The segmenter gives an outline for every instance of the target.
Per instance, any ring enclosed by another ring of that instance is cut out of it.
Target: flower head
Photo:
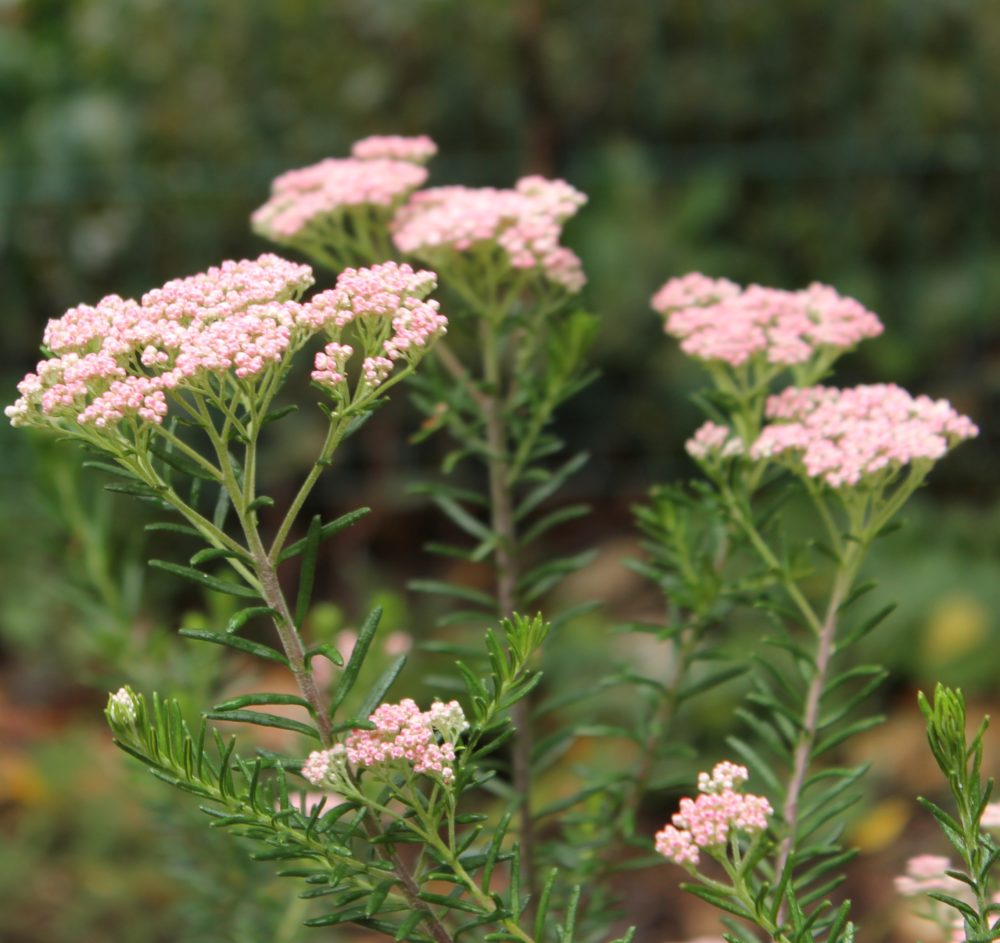
[[[807,363],[817,352],[837,352],[850,349],[863,339],[878,336],[883,329],[878,317],[854,299],[841,296],[830,287],[815,283],[802,291],[787,291],[754,285],[743,288],[726,279],[711,279],[697,272],[669,281],[653,296],[652,307],[665,317],[665,332],[679,339],[684,353],[701,360],[739,366],[756,356],[773,365],[794,365]]]
[[[905,875],[897,876],[894,880],[895,889],[900,896],[911,897],[920,896],[932,891],[954,894],[963,890],[965,885],[945,873],[952,868],[951,860],[944,856],[924,854],[910,858],[907,863]]]
[[[448,783],[454,778],[455,745],[460,735],[468,726],[461,708],[455,700],[444,705],[436,701],[428,712],[421,712],[413,700],[405,699],[398,704],[383,704],[368,718],[375,728],[371,730],[357,730],[350,734],[345,743],[347,759],[358,767],[378,768],[400,763],[410,765],[414,772],[435,776]]]
[[[426,297],[437,284],[434,272],[416,271],[407,264],[387,262],[370,268],[359,269],[347,268],[338,278],[335,288],[315,295],[299,319],[315,330],[322,330],[334,340],[316,357],[312,380],[323,385],[334,386],[345,381],[346,362],[354,352],[352,347],[339,342],[342,329],[353,323],[366,343],[367,356],[362,363],[362,374],[369,386],[377,386],[387,378],[397,361],[412,363],[421,356],[432,342],[446,332],[447,320],[439,311],[438,303]]]
[[[715,766],[711,774],[701,773],[698,778],[699,794],[695,799],[685,798],[681,800],[679,810],[655,837],[657,851],[675,863],[693,867],[699,863],[701,849],[719,852],[726,844],[734,831],[753,836],[765,830],[773,810],[767,798],[740,792],[748,777],[747,768],[730,762],[723,762]]]
[[[731,458],[745,453],[745,443],[726,426],[709,421],[704,423],[686,443],[686,450],[694,458],[699,461],[714,461]]]
[[[310,783],[320,789],[341,792],[350,789],[350,777],[348,772],[346,751],[343,744],[337,744],[328,749],[311,753],[302,767],[302,775]]]
[[[272,182],[271,197],[251,215],[253,230],[276,242],[295,243],[312,235],[321,236],[323,228],[339,222],[340,215],[348,211],[373,208],[392,208],[427,180],[427,170],[411,157],[396,159],[386,156],[356,157],[348,158],[328,158],[309,166],[283,173]],[[362,147],[362,152],[371,153],[379,148]]]
[[[228,261],[191,277],[173,280],[145,294],[139,301],[109,295],[95,306],[80,305],[48,323],[43,340],[51,355],[17,386],[22,397],[5,411],[14,425],[45,424],[65,419],[100,428],[113,425],[128,417],[159,424],[167,413],[167,394],[178,387],[202,385],[209,374],[231,374],[240,380],[252,380],[285,357],[298,328],[303,306],[296,300],[313,281],[311,269],[267,253],[254,260]]]
[[[394,242],[400,250],[439,265],[443,257],[491,245],[497,248],[512,269],[534,272],[571,292],[579,292],[585,281],[578,257],[559,243],[563,223],[582,206],[586,198],[566,182],[531,176],[520,180],[513,189],[479,188],[452,186],[433,188],[417,192],[397,212],[393,222]]]
[[[360,140],[353,145],[351,151],[352,157],[362,160],[384,159],[406,161],[423,165],[437,153],[437,147],[433,140],[426,135],[409,137],[396,135],[376,135]]]
[[[918,461],[936,461],[959,442],[976,436],[979,430],[971,420],[959,414],[947,401],[921,396],[914,397],[894,384],[878,384],[840,390],[829,387],[789,388],[767,400],[766,415],[772,420],[750,448],[751,458],[760,459],[786,455],[801,462],[808,476],[818,478],[833,488],[856,485],[868,477]]]

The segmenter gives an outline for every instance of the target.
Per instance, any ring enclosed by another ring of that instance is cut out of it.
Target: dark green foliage
[[[947,781],[956,808],[957,818],[926,798],[918,798],[919,803],[933,815],[947,838],[961,857],[964,868],[946,872],[949,876],[968,885],[974,898],[974,906],[945,893],[933,892],[929,896],[957,910],[963,916],[966,939],[981,943],[1000,938],[1000,920],[994,899],[992,869],[1000,857],[1000,849],[991,834],[983,830],[980,823],[994,790],[994,778],[982,779],[983,738],[989,723],[989,717],[983,718],[971,740],[967,737],[965,700],[961,690],[937,684],[932,703],[920,692],[917,700],[926,722],[928,743],[939,768]]]

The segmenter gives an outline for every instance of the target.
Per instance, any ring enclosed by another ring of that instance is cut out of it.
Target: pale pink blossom
[[[335,388],[346,381],[345,369],[354,348],[342,342],[341,331],[353,322],[372,353],[361,367],[367,384],[382,383],[398,361],[413,365],[448,324],[428,295],[437,282],[433,273],[390,262],[367,269],[350,269],[341,274],[336,287],[305,302],[298,299],[313,282],[311,269],[267,253],[254,260],[230,261],[188,278],[176,279],[145,294],[139,302],[110,296],[95,306],[76,306],[47,325],[44,341],[52,354],[18,384],[20,398],[5,410],[13,425],[58,423],[61,419],[100,429],[130,418],[159,424],[168,413],[168,397],[189,389],[201,392],[215,388],[220,377],[247,388],[273,368],[281,368],[312,334],[322,331],[330,342],[315,358],[312,377],[319,384]]]
[[[252,214],[251,221],[255,231],[277,242],[295,242],[300,237],[314,235],[323,236],[323,228],[340,223],[339,218],[344,212],[372,207],[386,209],[393,207],[426,181],[428,171],[411,159],[391,159],[384,157],[365,159],[353,158],[328,158],[310,166],[286,172],[274,179],[270,199]]]
[[[1000,830],[1000,802],[988,803],[984,809],[980,822],[980,826],[985,829],[994,830]]]
[[[802,291],[787,291],[754,285],[742,289],[728,279],[711,279],[696,272],[669,281],[653,296],[652,307],[665,317],[665,332],[679,339],[683,352],[698,359],[738,366],[757,356],[774,365],[794,365],[806,363],[819,351],[836,352],[848,350],[864,339],[878,336],[883,330],[880,320],[856,300],[842,296],[830,287],[815,283]]]
[[[310,753],[301,770],[302,776],[315,787],[325,790],[334,790],[340,792],[350,788],[350,777],[347,764],[347,752],[343,744],[336,744],[331,748]]]
[[[15,426],[64,417],[100,428],[133,416],[147,422],[160,423],[167,412],[166,393],[180,386],[199,384],[207,374],[231,372],[241,381],[254,378],[286,356],[302,305],[296,300],[313,281],[310,268],[266,254],[255,260],[228,261],[190,278],[176,279],[145,294],[139,302],[112,295],[93,306],[80,305],[47,325],[43,340],[53,355],[19,384],[20,399],[5,411]]]
[[[937,460],[958,443],[979,434],[973,421],[959,414],[947,401],[921,396],[914,397],[896,385],[878,384],[840,390],[828,387],[789,388],[767,400],[766,415],[772,420],[749,450],[752,458],[763,459],[787,455],[801,462],[807,475],[821,479],[834,488],[856,485],[864,478],[914,462]]]
[[[314,369],[311,373],[311,377],[314,382],[334,387],[346,381],[346,363],[353,353],[353,348],[349,345],[332,342],[324,347],[323,351],[317,352],[314,359]]]
[[[586,198],[566,182],[531,176],[520,179],[514,189],[472,188],[460,186],[439,187],[416,192],[397,212],[392,225],[395,244],[400,250],[436,264],[449,253],[464,253],[491,246],[500,249],[510,268],[534,272],[571,292],[578,292],[586,281],[576,254],[559,244],[563,223],[582,206]]]
[[[773,810],[767,798],[740,792],[748,777],[746,768],[727,761],[716,765],[711,774],[701,773],[698,778],[699,794],[695,799],[683,798],[680,803],[679,810],[655,837],[657,851],[675,863],[696,866],[700,861],[699,849],[723,849],[734,831],[753,836],[766,829]]]
[[[905,875],[897,876],[894,880],[895,890],[902,896],[910,897],[923,895],[933,891],[961,895],[965,885],[945,873],[952,868],[951,860],[944,856],[924,854],[910,858],[907,863]]]
[[[385,640],[383,644],[383,652],[390,657],[395,657],[408,653],[412,647],[413,643],[413,637],[407,632],[398,630],[391,633]]]
[[[436,285],[435,273],[423,270],[416,271],[406,263],[387,262],[370,268],[357,269],[349,268],[340,274],[334,288],[316,295],[300,314],[299,321],[316,330],[323,330],[336,340],[316,359],[313,380],[331,385],[343,382],[345,362],[353,351],[336,341],[344,327],[359,319],[365,323],[358,327],[370,337],[377,338],[375,345],[380,350],[362,360],[362,373],[368,385],[377,386],[387,378],[397,361],[411,362],[422,354],[430,343],[447,331],[447,319],[439,312],[439,303],[426,297]]]
[[[363,160],[384,159],[407,161],[418,164],[424,164],[437,153],[437,146],[429,136],[423,135],[409,137],[396,135],[374,135],[358,141],[353,144],[351,151],[352,157]]]
[[[352,764],[361,768],[379,767],[402,762],[411,766],[414,772],[436,776],[447,783],[454,778],[455,745],[459,736],[468,726],[460,706],[454,701],[444,704],[437,702],[426,712],[421,712],[412,699],[405,699],[398,704],[382,704],[368,719],[376,728],[372,730],[357,730],[350,734],[345,742],[346,755]]]
[[[742,439],[734,434],[728,427],[709,421],[704,423],[686,443],[686,450],[694,458],[700,461],[705,461],[716,458],[727,459],[743,454],[745,450],[745,444]]]

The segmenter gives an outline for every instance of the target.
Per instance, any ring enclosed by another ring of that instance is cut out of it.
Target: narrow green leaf
[[[190,565],[196,567],[206,562],[221,559],[236,559],[248,565],[252,566],[252,558],[245,552],[227,548],[211,547],[207,547],[195,553],[189,560]]]
[[[850,632],[845,634],[837,644],[835,650],[840,653],[870,633],[876,628],[890,615],[897,609],[897,603],[891,603],[882,608]]]
[[[218,494],[212,520],[214,527],[219,530],[224,530],[225,521],[230,507],[230,500],[228,492],[225,487],[220,486],[218,490]]]
[[[215,710],[204,712],[205,719],[245,723],[294,731],[318,740],[320,739],[318,732],[312,727],[304,723],[281,716],[256,711],[238,710],[230,710],[220,711]]]
[[[308,667],[311,663],[312,659],[318,655],[322,655],[340,668],[344,665],[343,657],[335,646],[331,644],[324,643],[315,646],[309,649],[305,652],[305,662]]]
[[[260,425],[263,427],[273,422],[276,422],[290,414],[298,411],[298,405],[294,404],[290,404],[282,407],[270,410],[262,419]]]
[[[207,481],[217,482],[221,480],[202,465],[188,458],[176,450],[168,443],[160,443],[154,439],[147,442],[147,446],[152,454],[173,469],[191,477]]]
[[[747,666],[742,664],[718,670],[697,681],[682,687],[677,694],[677,703],[680,703],[743,674],[747,670]]]
[[[781,794],[781,785],[772,770],[761,758],[758,753],[743,740],[734,736],[726,737],[726,742],[746,760],[752,771],[763,779],[771,791],[775,794]]]
[[[488,525],[471,515],[452,497],[441,494],[432,495],[432,500],[441,510],[449,520],[466,533],[484,542],[495,542],[496,536]]]
[[[547,479],[533,489],[520,503],[515,512],[515,519],[519,521],[563,486],[566,480],[582,467],[587,462],[589,455],[585,452],[579,452],[557,469],[549,474]]]
[[[575,885],[572,891],[567,905],[565,919],[558,931],[561,943],[572,943],[575,930],[576,916],[581,893],[581,885]]]
[[[503,841],[510,824],[513,815],[512,811],[506,811],[497,825],[486,853],[486,858],[480,878],[480,886],[485,893],[489,891],[492,875],[500,853]]]
[[[93,460],[83,461],[83,467],[99,470],[116,477],[139,484],[149,490],[145,484],[137,475],[121,466],[105,462]]]
[[[428,912],[423,910],[414,910],[403,920],[394,936],[395,943],[402,943],[410,938],[412,933],[423,919],[428,916]]]
[[[235,635],[224,635],[204,630],[190,629],[180,629],[179,634],[184,637],[213,643],[228,647],[288,666],[288,662],[286,657],[281,653],[265,645],[251,641]]]
[[[460,897],[437,894],[423,890],[417,896],[425,902],[439,905],[449,910],[454,910],[476,914],[482,914],[483,912],[480,906],[470,901],[467,901]]]
[[[868,730],[883,723],[885,719],[885,715],[875,715],[855,722],[826,738],[815,747],[812,756],[817,757],[857,734]]]
[[[286,705],[302,706],[312,713],[313,708],[307,700],[300,696],[292,694],[276,693],[253,693],[229,699],[213,707],[213,712],[223,712],[237,710],[249,706]]]
[[[359,716],[366,719],[377,707],[383,700],[386,694],[401,672],[406,662],[406,655],[400,655],[395,658],[371,687],[368,693],[358,709]]]
[[[536,909],[535,926],[534,935],[536,940],[542,940],[546,923],[550,900],[555,881],[558,875],[558,868],[552,868],[549,873],[541,892]]]
[[[187,536],[193,536],[199,538],[202,536],[198,530],[191,526],[179,523],[167,521],[161,522],[152,522],[145,525],[144,530],[148,532],[154,532],[161,531],[177,533]]]
[[[555,510],[545,515],[534,523],[521,534],[518,541],[519,546],[523,547],[527,546],[554,527],[567,522],[586,516],[591,510],[590,506],[586,504],[576,504]]]
[[[181,576],[214,591],[244,598],[261,599],[260,594],[249,587],[239,583],[227,581],[213,577],[191,567],[156,559],[148,560],[150,566]]]
[[[319,515],[315,515],[310,522],[302,555],[299,577],[299,584],[296,602],[294,620],[296,627],[301,628],[304,622],[310,604],[315,577],[319,543],[321,539],[321,519]]]
[[[337,710],[347,697],[355,683],[378,627],[382,614],[382,608],[376,607],[370,614],[360,629],[350,658],[342,673],[339,681],[331,699],[330,715],[331,719]]]
[[[280,614],[275,610],[270,607],[264,606],[255,606],[242,609],[235,613],[229,620],[225,630],[227,634],[232,634],[237,632],[252,618],[265,615],[280,618]]]
[[[752,914],[737,901],[719,892],[699,884],[694,884],[685,882],[680,885],[682,889],[705,901],[715,907],[724,911],[745,919],[752,919]]]
[[[467,587],[458,586],[442,581],[420,579],[408,581],[407,587],[413,591],[447,596],[478,604],[489,610],[496,609],[496,602],[492,595],[485,592]]]
[[[319,536],[321,541],[326,539],[336,534],[350,526],[369,514],[371,509],[367,507],[361,507],[345,514],[321,526]],[[279,554],[278,562],[282,563],[304,551],[306,548],[309,535],[289,545]]]

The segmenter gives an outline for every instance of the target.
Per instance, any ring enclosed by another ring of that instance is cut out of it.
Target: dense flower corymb
[[[346,364],[355,348],[341,342],[341,332],[351,324],[368,351],[360,371],[370,387],[382,383],[397,362],[415,363],[431,341],[444,332],[447,324],[435,301],[426,299],[436,283],[435,274],[392,263],[343,273],[336,287],[305,302],[298,299],[313,280],[311,268],[266,253],[255,260],[229,261],[191,277],[174,280],[134,301],[110,295],[95,306],[80,305],[48,324],[43,338],[51,355],[19,384],[20,398],[5,410],[13,425],[72,423],[76,426],[111,427],[129,417],[159,425],[168,411],[168,398],[189,390],[208,392],[222,382],[246,385],[281,364],[314,333],[323,330],[330,342],[316,358],[313,379],[329,388],[346,382]]]
[[[684,798],[670,823],[655,835],[656,851],[677,864],[695,866],[700,862],[700,849],[722,849],[733,831],[755,836],[767,828],[768,818],[773,811],[768,799],[739,791],[748,778],[747,768],[730,762],[723,762],[715,766],[711,774],[705,773],[699,774],[699,794],[696,799]]]
[[[911,897],[923,895],[933,891],[953,894],[957,891],[961,892],[964,886],[960,882],[945,873],[953,867],[951,862],[946,856],[926,855],[911,857],[907,862],[905,875],[897,876],[894,880],[895,891],[902,896]]]
[[[883,329],[878,317],[854,299],[841,296],[830,287],[815,283],[802,291],[787,291],[754,285],[743,288],[726,279],[711,279],[697,272],[668,281],[654,296],[651,307],[665,317],[665,331],[681,340],[681,349],[688,355],[702,360],[720,362],[736,367],[758,355],[773,365],[793,365],[805,363],[819,350],[838,351],[850,349],[862,340],[879,335]]]
[[[351,158],[328,158],[309,166],[289,171],[273,179],[270,199],[251,215],[254,230],[278,242],[292,241],[315,230],[318,235],[334,216],[348,210],[370,207],[393,207],[427,180],[427,170],[421,165],[437,151],[434,143],[427,137],[376,136],[354,143]]]
[[[383,704],[368,718],[376,729],[354,731],[345,742],[347,760],[358,767],[378,767],[402,761],[411,765],[414,772],[437,776],[447,783],[454,778],[455,742],[468,725],[460,706],[455,700],[445,704],[437,702],[426,712],[421,712],[413,700],[405,699],[398,704]]]
[[[312,379],[328,387],[345,381],[345,366],[353,351],[352,346],[339,343],[340,331],[353,322],[370,339],[377,350],[365,358],[361,368],[366,381],[373,386],[382,382],[398,360],[411,359],[446,331],[447,320],[439,311],[438,303],[426,297],[437,284],[434,272],[416,271],[407,264],[387,262],[367,269],[346,269],[338,278],[335,288],[315,296],[299,319],[315,330],[323,329],[334,340],[316,355]]]
[[[841,390],[829,387],[789,388],[767,400],[766,415],[772,420],[749,450],[752,458],[763,459],[787,454],[800,460],[809,476],[819,478],[834,488],[857,485],[863,478],[921,460],[936,461],[958,442],[977,436],[979,430],[971,420],[959,414],[947,401],[912,395],[895,385],[878,383]]]
[[[139,302],[112,295],[93,306],[82,305],[49,322],[44,334],[44,343],[52,354],[19,384],[20,399],[5,412],[15,426],[66,418],[98,427],[112,425],[131,415],[158,424],[167,413],[167,394],[176,388],[198,384],[211,374],[233,373],[240,380],[254,377],[285,357],[303,307],[296,300],[313,281],[311,269],[266,253],[255,260],[229,261],[191,277],[174,280],[145,294]]]
[[[394,242],[401,251],[436,264],[441,253],[464,252],[492,243],[501,249],[512,269],[536,270],[545,278],[573,292],[579,291],[585,280],[578,257],[559,243],[563,223],[581,207],[587,198],[565,182],[532,176],[520,179],[514,189],[472,188],[460,186],[439,187],[417,192],[398,211],[393,222]]]
[[[437,147],[433,140],[426,135],[408,137],[396,135],[374,135],[358,141],[352,147],[352,157],[363,160],[382,159],[401,160],[423,165],[437,153]]]

